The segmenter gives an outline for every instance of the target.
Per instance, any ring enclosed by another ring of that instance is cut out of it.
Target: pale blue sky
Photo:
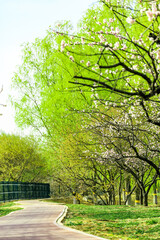
[[[96,0],[0,0],[0,30],[1,34],[0,41],[0,88],[3,84],[3,91],[0,95],[0,103],[8,104],[6,108],[0,107],[0,113],[4,114],[0,118],[0,131],[11,132],[15,132],[16,128],[13,117],[14,113],[9,104],[7,100],[8,93],[10,95],[10,90],[11,78],[13,73],[16,69],[16,65],[20,64],[21,49],[21,45],[25,42],[32,41],[37,37],[43,37],[46,31],[50,25],[53,26],[56,21],[63,20],[70,20],[75,25],[87,8],[93,5]]]

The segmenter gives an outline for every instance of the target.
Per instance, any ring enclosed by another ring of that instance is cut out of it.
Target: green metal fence
[[[1,182],[0,183],[0,202],[4,202],[13,200],[24,199],[34,199],[49,198],[50,196],[50,186],[49,184],[39,183],[31,183],[17,182],[13,182],[3,181]]]

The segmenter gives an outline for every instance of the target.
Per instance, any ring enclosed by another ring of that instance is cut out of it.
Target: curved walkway
[[[95,237],[95,236],[87,234],[65,227],[61,224],[57,223],[56,221],[61,215],[65,209],[65,205],[59,205],[51,203],[43,202],[36,200],[27,200],[23,201],[18,201],[23,205],[19,206],[25,209],[18,211],[14,212],[6,216],[0,218],[0,240],[92,240],[105,239],[103,238]]]

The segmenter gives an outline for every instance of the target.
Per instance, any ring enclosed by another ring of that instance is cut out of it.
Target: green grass
[[[85,232],[109,239],[114,240],[124,239],[126,240],[130,239],[149,240],[160,239],[160,207],[156,207],[150,206],[149,207],[139,206],[134,207],[132,206],[87,206],[82,204],[78,205],[68,204],[69,210],[68,214],[64,222],[65,225]]]
[[[21,210],[22,208],[16,206],[19,205],[13,202],[7,202],[9,203],[4,203],[0,204],[0,217],[4,216],[14,211]]]

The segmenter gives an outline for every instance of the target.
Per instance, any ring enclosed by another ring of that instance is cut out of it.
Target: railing
[[[0,183],[0,202],[4,202],[13,200],[24,199],[34,199],[49,198],[50,196],[50,186],[49,184],[39,183],[31,183],[17,182],[13,182],[3,181],[1,182]]]

